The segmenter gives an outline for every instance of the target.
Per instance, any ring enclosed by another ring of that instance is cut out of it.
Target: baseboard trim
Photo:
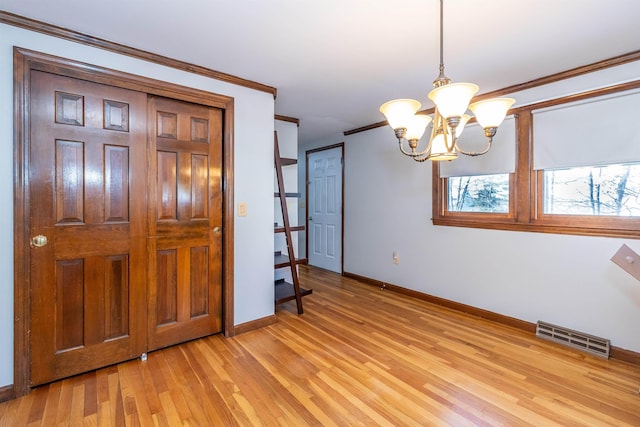
[[[0,388],[0,402],[2,402],[10,400],[14,398],[15,398],[15,394],[14,385],[12,384],[13,385],[9,385],[1,387]]]
[[[235,325],[234,330],[234,336],[237,335],[264,327],[268,326],[277,322],[277,318],[274,313],[274,315],[269,316],[251,321],[237,325]]]
[[[346,277],[354,279],[367,284],[395,292],[451,309],[509,326],[529,332],[535,333],[536,328],[535,324],[486,310],[431,295],[392,284],[351,273],[346,272],[342,274]]]
[[[610,350],[610,358],[630,363],[636,365],[640,365],[640,353],[612,346]]]
[[[536,330],[536,324],[522,320],[464,304],[431,295],[374,279],[348,272],[344,272],[342,276],[367,284],[395,292],[451,309],[468,314],[528,332],[534,334]],[[610,358],[640,366],[640,353],[612,346],[610,353]]]

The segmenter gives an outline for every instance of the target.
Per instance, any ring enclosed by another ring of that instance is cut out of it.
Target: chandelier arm
[[[434,115],[431,132],[429,140],[430,144],[434,139],[437,134],[437,131],[440,126],[440,122],[439,115],[436,108]]]
[[[428,154],[430,150],[430,143],[426,148],[426,149],[421,152],[418,152],[414,150],[416,149],[412,149],[412,151],[408,151],[404,149],[404,144],[402,143],[406,140],[404,138],[402,139],[399,138],[398,141],[400,150],[403,154],[413,158],[424,155]]]
[[[413,160],[420,163],[424,162],[428,160],[430,160],[431,156],[429,155],[431,154],[424,156],[419,156],[413,157]]]
[[[403,146],[403,140],[402,138],[398,138],[399,148],[402,153],[403,154],[412,157],[414,157],[419,154],[418,153],[406,151]]]
[[[443,123],[443,133],[445,144],[445,146],[448,152],[451,152],[456,148],[457,140],[453,132],[455,131],[450,129],[444,120]],[[451,140],[451,144],[449,144],[449,139]]]
[[[466,151],[462,150],[456,140],[456,148],[458,153],[468,156],[474,157],[486,154],[490,149],[491,147],[492,142],[492,138],[487,138],[487,144],[484,150],[477,152]]]
[[[438,111],[437,106],[434,115],[434,123],[432,128],[432,132],[430,140],[430,144],[433,142],[437,134],[442,133],[443,138],[445,147],[448,153],[453,153],[456,147],[457,139],[455,136],[455,130],[450,128],[447,122],[444,118]],[[452,137],[450,139],[448,135]]]
[[[439,112],[437,106],[436,107],[434,112],[434,116],[431,136],[430,141],[433,141],[440,132],[445,133],[445,144],[446,142],[446,122],[442,116]]]

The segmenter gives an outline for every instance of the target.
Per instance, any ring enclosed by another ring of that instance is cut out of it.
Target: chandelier
[[[419,162],[428,160],[437,161],[457,159],[458,153],[469,156],[479,156],[487,153],[491,147],[492,139],[515,100],[511,98],[493,98],[469,104],[472,98],[480,88],[473,83],[454,83],[444,74],[443,51],[443,0],[440,0],[440,59],[439,74],[433,83],[434,89],[427,95],[436,105],[433,117],[417,113],[421,106],[421,102],[411,99],[398,99],[386,102],[380,108],[380,112],[384,114],[388,123],[394,130],[401,152]],[[484,149],[476,152],[463,150],[458,143],[458,139],[471,116],[466,114],[467,108],[473,112],[477,121],[483,129],[487,142]],[[432,121],[432,129],[429,141],[425,149],[421,151],[417,150],[419,141]]]

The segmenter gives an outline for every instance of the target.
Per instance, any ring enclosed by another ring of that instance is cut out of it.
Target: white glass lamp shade
[[[470,105],[469,108],[475,115],[477,120],[481,127],[486,128],[498,127],[504,119],[508,110],[513,104],[515,100],[511,98],[496,98],[477,102]]]
[[[395,130],[401,128],[408,128],[408,124],[411,119],[419,109],[421,105],[421,103],[415,100],[409,99],[396,99],[385,103],[380,107],[379,111],[384,114],[390,126]]]
[[[430,116],[418,114],[411,117],[409,121],[407,126],[406,137],[407,140],[419,140],[423,136],[427,126],[428,126],[432,119]]]
[[[470,120],[471,116],[467,114],[463,114],[460,119],[460,121],[457,127],[455,132],[456,138],[459,138],[463,131],[465,126],[469,120]]]
[[[451,151],[448,150],[445,141],[444,135],[442,133],[438,133],[433,139],[429,157],[429,160],[436,161],[452,160],[457,158],[457,154],[454,147],[452,147]],[[451,145],[451,139],[449,134],[448,139]]]
[[[462,116],[468,108],[471,99],[479,89],[477,85],[469,83],[452,83],[434,89],[429,93],[428,97],[435,103],[439,113],[445,118],[458,117]]]

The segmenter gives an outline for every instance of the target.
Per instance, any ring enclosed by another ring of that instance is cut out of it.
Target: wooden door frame
[[[42,71],[174,99],[218,108],[223,110],[223,225],[223,284],[223,334],[228,337],[235,335],[234,324],[234,228],[233,134],[234,98],[135,75],[17,47],[14,47],[14,229],[14,371],[13,397],[26,395],[30,389],[30,364],[31,358],[29,341],[30,329],[30,255],[29,246],[30,236],[29,151],[29,125],[30,76],[32,71]]]
[[[305,245],[305,254],[308,261],[309,259],[309,210],[309,155],[319,152],[339,148],[341,149],[341,184],[342,192],[341,196],[342,200],[341,211],[341,274],[344,274],[344,203],[345,199],[344,192],[345,173],[344,162],[344,142],[343,142],[332,145],[313,149],[305,151],[305,230],[306,234]]]

